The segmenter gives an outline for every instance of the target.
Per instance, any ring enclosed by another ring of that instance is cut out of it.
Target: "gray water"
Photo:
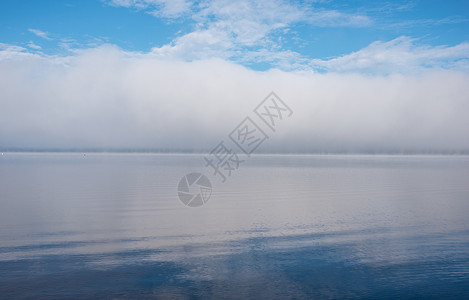
[[[158,154],[107,154],[7,153],[0,157],[0,299],[42,298],[53,299],[131,298],[178,299],[262,298],[266,299],[357,298],[469,298],[469,156],[314,156],[260,155],[250,158],[223,183],[205,167],[202,155]],[[207,204],[198,208],[185,207],[177,197],[177,183],[187,172],[205,172],[213,184],[212,196]]]

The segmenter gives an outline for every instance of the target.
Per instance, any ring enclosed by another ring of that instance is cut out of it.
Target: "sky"
[[[148,0],[2,0],[0,4],[0,150],[50,149],[208,150],[222,140],[273,90],[292,108],[294,113],[278,132],[271,135],[262,152],[393,152],[442,152],[456,153],[469,151],[469,122],[465,114],[469,109],[469,1],[324,1]]]

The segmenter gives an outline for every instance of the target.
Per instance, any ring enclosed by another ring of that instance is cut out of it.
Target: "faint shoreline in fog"
[[[209,153],[211,149],[128,149],[101,149],[97,148],[75,149],[61,149],[47,148],[41,149],[19,148],[0,148],[0,153],[6,154],[11,153],[19,154],[20,153],[58,153],[83,154],[87,153],[94,154],[177,154],[188,154],[201,155]],[[469,155],[469,150],[415,150],[375,150],[353,151],[337,151],[298,151],[294,152],[280,151],[259,151],[252,155],[430,155],[448,155],[465,156]]]

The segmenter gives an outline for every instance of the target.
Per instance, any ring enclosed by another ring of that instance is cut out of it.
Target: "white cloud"
[[[209,29],[195,31],[178,38],[170,45],[165,45],[161,47],[152,48],[152,54],[160,58],[173,59],[195,60],[213,57],[223,58],[228,57],[232,54],[230,51],[233,47],[233,41],[225,31],[213,27]]]
[[[174,40],[170,45],[166,45],[160,48],[154,48],[152,52],[160,56],[164,55],[189,60],[214,57],[225,58],[239,55],[240,52],[249,53],[246,47],[254,47],[269,48],[272,43],[268,38],[269,34],[280,28],[286,27],[288,23],[299,18],[302,13],[295,7],[276,1],[260,1],[256,2],[248,1],[219,1],[202,2],[198,10],[192,17],[197,23],[195,30]]]
[[[157,59],[151,54],[127,53],[111,45],[80,51],[75,55],[63,58],[29,54],[22,48],[1,44],[0,58],[0,147],[65,148],[101,148],[210,149],[226,136],[270,91],[274,90],[294,111],[293,117],[261,148],[267,151],[422,151],[469,150],[469,120],[465,114],[469,109],[469,74],[462,72],[429,70],[417,75],[366,76],[357,74],[313,74],[309,72],[285,72],[277,70],[257,72],[227,61],[212,59],[189,62]]]
[[[111,0],[106,2],[113,6],[134,7],[140,9],[149,9],[149,13],[156,16],[160,17],[169,18],[176,18],[181,16],[189,12],[192,5],[191,1],[181,0]]]
[[[367,47],[355,52],[327,60],[313,59],[311,62],[312,67],[334,72],[360,72],[376,74],[420,72],[424,69],[429,68],[459,70],[464,70],[469,71],[469,43],[463,43],[453,46],[439,46],[417,45],[415,39],[403,36],[387,42],[378,41],[371,44]]]
[[[465,42],[454,46],[434,46],[418,44],[418,40],[403,36],[387,42],[377,41],[358,51],[338,57],[327,59],[309,59],[294,51],[284,50],[280,47],[271,46],[261,47],[253,47],[248,50],[244,48],[245,44],[241,43],[223,28],[213,25],[207,29],[195,31],[175,39],[172,44],[152,49],[152,55],[164,59],[181,59],[189,61],[214,57],[230,60],[248,65],[254,63],[267,63],[283,70],[314,70],[332,72],[355,72],[371,74],[418,73],[426,69],[439,69],[469,71],[469,43]]]
[[[24,47],[3,43],[0,43],[0,51],[4,52],[20,52],[26,50]]]
[[[31,40],[28,44],[28,47],[33,49],[38,50],[42,49],[42,47],[36,44],[32,41]]]
[[[364,15],[360,15],[348,14],[344,13],[334,10],[320,10],[318,11],[312,11],[309,15],[306,21],[313,25],[324,27],[364,27],[372,25],[373,21],[368,17]]]
[[[48,33],[37,29],[29,29],[27,30],[39,37],[43,38],[47,40],[51,40],[51,39],[48,35]]]
[[[286,66],[286,60],[274,61],[274,57],[283,57],[287,54],[291,56],[290,52],[281,50],[281,38],[283,30],[298,22],[305,22],[315,26],[325,27],[348,26],[369,26],[372,22],[367,16],[348,14],[332,10],[316,9],[310,5],[294,3],[281,0],[268,0],[256,1],[240,0],[236,1],[224,0],[209,0],[197,2],[178,1],[172,2],[173,8],[168,8],[169,1],[145,0],[114,0],[108,3],[118,6],[131,7],[150,10],[154,15],[161,17],[185,17],[195,23],[193,31],[174,39],[171,43],[151,50],[156,56],[189,60],[214,57],[223,58],[232,58],[237,61],[246,61],[251,57],[256,57],[258,62],[271,62],[277,66]],[[265,53],[266,57],[259,56],[260,53]],[[168,14],[168,10],[174,13]]]
[[[10,60],[14,61],[29,57],[35,56],[35,54],[28,53],[26,48],[14,45],[2,43],[0,43],[0,62],[3,61],[10,61]]]

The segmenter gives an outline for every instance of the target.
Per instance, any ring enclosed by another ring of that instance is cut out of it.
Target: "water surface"
[[[0,157],[0,299],[42,298],[75,299],[105,298],[208,299],[233,298],[300,299],[323,298],[469,298],[469,156],[312,156],[259,155],[247,160],[224,184],[205,167],[202,155],[160,154],[127,154],[7,153]],[[188,208],[177,199],[177,182],[188,172],[205,172],[212,182],[213,192],[209,202],[200,208]]]

